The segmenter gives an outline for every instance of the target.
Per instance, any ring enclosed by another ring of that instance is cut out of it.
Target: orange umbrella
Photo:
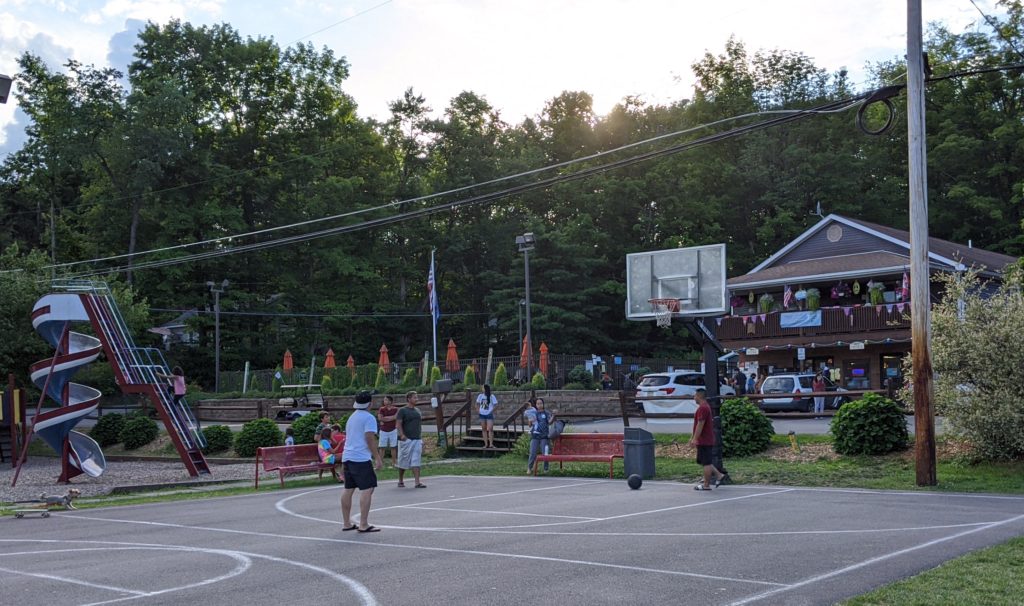
[[[380,350],[380,356],[378,362],[379,367],[387,368],[390,366],[390,362],[389,358],[388,351],[386,344],[382,344]]]
[[[520,368],[527,368],[528,364],[528,360],[532,349],[528,341],[528,338],[524,336],[523,340],[520,363]]]
[[[450,372],[456,372],[460,370],[459,358],[456,349],[456,345],[453,339],[450,339],[448,344],[446,358],[446,370]]]
[[[549,358],[549,350],[545,343],[542,342],[539,349],[540,353],[539,365],[540,371],[545,377],[548,374]]]
[[[283,361],[283,370],[288,371],[293,369],[293,358],[290,350],[286,350]]]
[[[350,355],[347,360],[346,366],[349,370],[351,375],[354,376],[356,371],[354,358]]]
[[[324,364],[324,368],[336,368],[335,355],[333,349],[329,348],[326,354]]]

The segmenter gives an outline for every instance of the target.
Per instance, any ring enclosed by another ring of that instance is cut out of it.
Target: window
[[[639,387],[658,387],[666,384],[669,382],[669,378],[665,376],[648,376],[643,379]]]

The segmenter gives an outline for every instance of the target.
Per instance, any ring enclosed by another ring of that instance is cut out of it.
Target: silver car
[[[813,397],[804,396],[801,394],[814,392],[812,386],[815,374],[811,373],[789,374],[774,375],[766,378],[761,387],[760,394],[765,395],[779,394],[780,397],[765,398],[761,400],[760,406],[764,410],[778,411],[782,410],[810,412],[814,409]],[[834,396],[825,397],[825,408],[837,409],[844,403],[848,401],[848,397],[840,393],[847,391],[836,385],[829,379],[825,377],[826,391],[837,392]],[[788,397],[781,397],[784,393]]]

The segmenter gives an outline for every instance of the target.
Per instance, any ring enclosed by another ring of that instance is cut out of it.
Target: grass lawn
[[[972,553],[945,563],[931,570],[844,602],[844,606],[932,606],[940,604],[955,604],[959,606],[992,606],[1021,604],[1024,593],[1024,538],[1018,538],[997,546]]]

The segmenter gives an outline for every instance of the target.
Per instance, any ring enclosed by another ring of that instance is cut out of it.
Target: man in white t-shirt
[[[382,469],[382,461],[377,445],[376,435],[378,430],[376,418],[367,410],[372,402],[372,394],[367,391],[362,391],[355,397],[354,410],[346,422],[346,438],[342,458],[344,465],[344,490],[341,497],[341,503],[344,531],[355,530],[361,533],[370,532],[379,532],[379,528],[369,525],[368,518],[373,492],[377,484],[375,469]],[[360,520],[358,525],[351,522],[352,501],[354,492],[357,487],[360,491]]]

